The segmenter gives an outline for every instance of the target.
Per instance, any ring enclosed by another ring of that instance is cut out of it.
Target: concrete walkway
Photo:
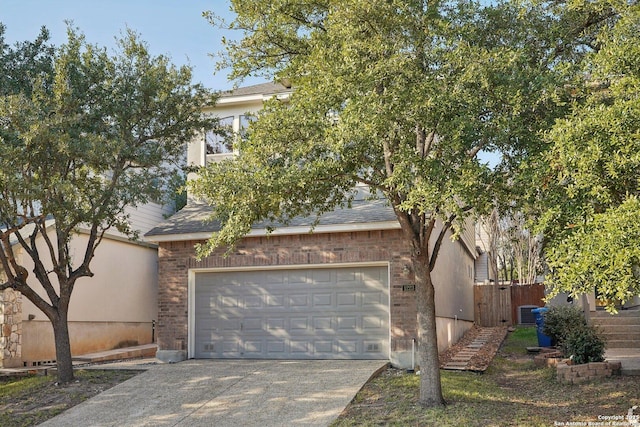
[[[75,407],[40,425],[45,427],[90,426],[217,426],[282,426],[287,425],[326,426],[335,420],[366,382],[379,370],[386,366],[387,361],[267,361],[245,360],[191,360],[175,364],[147,365],[147,371]]]
[[[608,361],[621,361],[621,375],[640,376],[640,348],[614,348],[605,350],[605,359]]]

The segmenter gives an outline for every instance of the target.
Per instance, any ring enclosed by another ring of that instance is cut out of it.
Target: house
[[[157,318],[157,245],[144,241],[132,241],[114,232],[106,235],[96,252],[91,268],[95,275],[91,278],[85,277],[78,280],[74,289],[69,310],[69,328],[72,356],[113,349],[122,346],[149,344],[154,341],[154,325]],[[11,289],[0,292],[0,367],[34,366],[54,361],[56,357],[52,325],[47,317],[30,301]],[[166,206],[152,203],[134,209],[128,209],[132,226],[143,234],[173,211]],[[88,235],[81,230],[71,241],[71,253],[83,254],[86,246]],[[12,241],[19,261],[30,273],[34,266],[14,237]],[[52,233],[56,223],[52,219],[46,226]],[[44,239],[40,236],[41,254],[46,252]],[[31,275],[34,289],[39,289],[36,279]]]
[[[148,232],[145,237],[159,246],[158,322],[157,327],[158,357],[175,361],[187,358],[376,359],[390,360],[397,367],[411,367],[416,333],[416,304],[409,250],[392,209],[384,200],[366,200],[367,188],[362,188],[351,209],[337,209],[322,216],[311,234],[312,218],[298,218],[267,236],[265,223],[254,224],[252,230],[228,256],[223,256],[226,249],[221,249],[200,260],[196,259],[194,245],[206,240],[220,225],[207,220],[209,207],[193,200],[183,209]],[[473,227],[469,227],[458,241],[445,240],[435,273],[438,340],[441,351],[454,343],[473,323],[473,296],[475,247]],[[259,110],[266,98],[276,96],[285,100],[292,89],[282,85],[268,83],[225,92],[216,106],[206,111],[219,117],[235,132],[240,132],[251,113]],[[233,147],[221,147],[220,142],[206,136],[188,146],[188,163],[199,166],[231,154]]]

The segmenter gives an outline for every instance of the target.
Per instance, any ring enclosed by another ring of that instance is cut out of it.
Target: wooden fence
[[[478,285],[474,286],[474,315],[475,321],[479,326],[490,327],[505,325],[512,325],[518,323],[518,308],[522,306],[535,306],[539,307],[544,306],[544,284],[515,285],[505,284],[490,284],[488,285]]]

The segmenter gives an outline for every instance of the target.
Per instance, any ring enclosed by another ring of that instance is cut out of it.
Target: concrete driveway
[[[151,365],[147,371],[85,402],[42,424],[47,427],[68,426],[217,426],[277,426],[290,425],[327,426],[337,417],[371,376],[386,365],[385,361],[334,361],[191,360],[175,364]]]

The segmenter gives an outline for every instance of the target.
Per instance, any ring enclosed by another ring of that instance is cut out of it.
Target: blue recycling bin
[[[541,347],[551,347],[552,343],[551,337],[548,336],[543,333],[544,321],[544,313],[550,309],[547,307],[539,307],[541,308],[532,309],[531,312],[534,313],[537,330],[538,345]]]

